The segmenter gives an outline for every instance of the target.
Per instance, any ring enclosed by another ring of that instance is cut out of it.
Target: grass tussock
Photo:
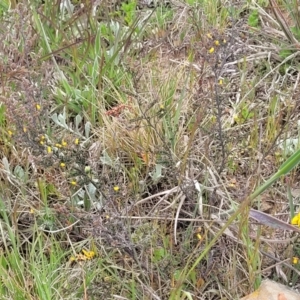
[[[109,1],[4,2],[0,6],[1,30],[0,139],[0,299],[238,299],[257,288],[265,277],[299,289],[298,213],[299,209],[299,121],[299,17],[291,3],[271,1],[269,6],[263,1],[224,1],[188,0],[159,3],[154,7],[131,1],[113,4]]]

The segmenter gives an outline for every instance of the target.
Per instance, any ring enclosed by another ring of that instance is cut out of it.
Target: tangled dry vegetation
[[[133,0],[112,8],[104,1],[83,1],[78,5],[34,1],[6,4],[1,9],[0,49],[1,61],[0,127],[1,131],[0,195],[1,213],[0,299],[124,299],[237,299],[257,288],[264,277],[299,288],[299,265],[293,258],[300,256],[296,234],[286,230],[275,222],[249,218],[250,207],[244,210],[213,244],[209,246],[239,204],[274,173],[283,161],[297,149],[299,129],[299,50],[295,28],[298,15],[292,15],[283,3],[268,4],[263,1],[171,1],[171,5],[137,9]],[[295,169],[254,201],[251,208],[287,223],[299,207],[299,170]],[[296,41],[288,40],[276,14],[279,10]],[[198,259],[206,249],[208,254]]]

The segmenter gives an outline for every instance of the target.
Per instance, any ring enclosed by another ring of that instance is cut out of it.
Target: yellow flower
[[[218,40],[217,40],[214,42],[216,46],[219,46],[220,44]]]
[[[209,33],[207,33],[207,37],[210,39],[212,39],[212,35]]]
[[[215,49],[213,48],[215,47],[211,47],[208,52],[211,54],[213,53]]]
[[[13,135],[13,132],[10,130],[8,130],[8,135],[11,136]]]
[[[219,85],[222,85],[223,84],[223,80],[221,79],[219,79]]]
[[[58,148],[62,148],[62,145],[58,143],[57,143],[54,145]]]
[[[299,260],[299,258],[297,257],[293,257],[292,263],[294,264],[298,264]]]
[[[120,186],[115,186],[113,187],[114,191],[118,192],[120,188],[118,187]]]
[[[203,238],[200,233],[197,233],[196,235],[199,240],[201,241]]]
[[[23,132],[26,133],[27,131],[27,129],[24,125],[23,130]]]
[[[237,123],[238,123],[240,119],[238,115],[236,114],[233,115],[233,120]]]
[[[61,162],[60,165],[63,169],[66,165],[65,163]]]
[[[75,186],[77,184],[76,180],[73,180],[69,183],[71,183],[71,185]]]
[[[80,261],[84,261],[92,259],[96,256],[96,253],[93,251],[82,250],[82,252],[83,254],[80,253],[75,255],[76,256],[71,256],[70,259],[71,262],[78,261],[76,262]]]
[[[41,106],[38,104],[36,104],[36,109],[39,110],[41,109]]]
[[[74,143],[76,144],[74,145],[78,145],[79,144],[79,140],[80,139],[76,138]]]
[[[291,221],[292,226],[293,225],[296,225],[300,227],[300,213],[299,213],[293,217]]]
[[[202,234],[202,228],[200,227],[197,229],[196,236],[199,241],[203,241],[204,238]]]
[[[66,143],[63,139],[62,141],[61,144],[64,148],[65,147],[67,146],[67,141]]]
[[[41,145],[44,145],[44,141],[42,139],[40,142]]]
[[[47,148],[47,153],[50,154],[52,153],[52,149],[49,145]]]
[[[82,252],[87,259],[91,259],[95,257],[95,252],[93,251],[87,251],[83,249]]]

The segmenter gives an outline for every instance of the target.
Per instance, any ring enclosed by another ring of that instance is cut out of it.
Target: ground
[[[0,197],[1,212],[0,299],[143,299],[238,299],[256,289],[265,277],[299,289],[300,252],[298,240],[299,180],[298,158],[299,130],[299,30],[300,18],[296,4],[283,1],[246,1],[173,0],[168,5],[140,6],[133,0],[113,6],[104,1],[75,1],[69,4],[35,1],[20,3],[4,1],[0,8],[2,22],[0,51],[2,59],[1,64],[0,126],[1,130]],[[295,152],[295,160],[287,160]]]

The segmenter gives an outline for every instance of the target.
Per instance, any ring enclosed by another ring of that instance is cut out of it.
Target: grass
[[[0,275],[0,299],[212,299],[238,299],[256,289],[266,277],[299,288],[299,263],[292,257],[299,257],[297,229],[288,223],[299,212],[299,200],[296,192],[299,179],[298,73],[298,18],[290,2],[271,3],[272,12],[263,1],[245,1],[240,4],[190,0],[150,9],[146,7],[138,9],[134,0],[115,8],[104,1],[95,8],[88,2],[63,7],[51,2],[32,1],[25,4],[6,1],[0,6],[1,28],[1,100],[0,119],[1,138],[0,191]]]

